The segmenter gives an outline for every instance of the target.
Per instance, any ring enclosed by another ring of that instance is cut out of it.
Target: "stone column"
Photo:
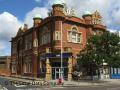
[[[71,81],[72,79],[72,57],[69,57],[68,60],[68,81]]]
[[[51,73],[52,75],[51,70],[51,68],[49,58],[47,58],[46,61],[46,79],[47,81],[51,80],[51,75],[52,77]]]

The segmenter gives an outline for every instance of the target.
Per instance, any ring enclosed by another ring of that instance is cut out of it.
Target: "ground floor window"
[[[111,74],[120,74],[120,68],[111,68]]]
[[[12,73],[16,73],[16,65],[12,65]]]
[[[25,61],[24,66],[24,73],[31,73],[32,71],[32,66],[30,62],[26,63]]]
[[[26,56],[28,57],[25,57],[23,65],[23,69],[24,73],[31,73],[32,71],[32,57],[30,56]]]

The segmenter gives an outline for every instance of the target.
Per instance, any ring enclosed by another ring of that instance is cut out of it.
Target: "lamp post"
[[[63,33],[62,29],[63,31],[62,20],[61,23],[61,79],[63,82],[63,53],[62,55],[63,51],[63,42],[62,44],[63,38]]]

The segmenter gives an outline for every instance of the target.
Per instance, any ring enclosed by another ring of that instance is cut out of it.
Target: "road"
[[[110,84],[101,85],[87,86],[72,87],[44,87],[38,86],[24,85],[18,85],[14,83],[11,84],[11,80],[3,78],[0,78],[0,90],[120,90],[120,85]]]
[[[29,85],[28,83],[24,83],[23,85],[23,83],[21,84],[17,81],[15,81],[3,78],[0,77],[0,90],[35,90],[33,89],[37,90],[35,89],[39,90],[41,90],[37,88],[43,88],[41,86]],[[28,85],[27,86],[27,84],[28,84]]]

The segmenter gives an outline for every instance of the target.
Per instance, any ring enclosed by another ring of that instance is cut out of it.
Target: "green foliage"
[[[97,35],[91,36],[92,37],[88,38],[86,48],[80,52],[78,60],[78,64],[79,66],[83,66],[84,67],[85,65],[85,68],[90,68],[89,66],[93,65],[98,68],[102,66],[104,61],[105,63],[109,64],[108,65],[116,67],[120,67],[120,37],[115,34],[107,32],[105,32],[101,35]]]

